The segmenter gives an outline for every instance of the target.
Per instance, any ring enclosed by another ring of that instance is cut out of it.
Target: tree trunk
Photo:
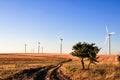
[[[90,68],[90,66],[91,62],[89,62],[88,67],[88,71]]]
[[[82,57],[81,62],[83,71],[85,68],[84,63],[84,59]]]

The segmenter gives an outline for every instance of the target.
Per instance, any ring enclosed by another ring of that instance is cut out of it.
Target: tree
[[[119,56],[118,54],[117,59],[120,65],[120,54]]]
[[[79,57],[81,59],[82,69],[85,69],[84,60],[86,57],[89,61],[88,68],[89,70],[89,68],[92,62],[93,63],[98,62],[97,59],[98,59],[97,54],[98,53],[100,49],[96,46],[95,47],[95,43],[91,43],[91,44],[84,42],[83,43],[79,42],[78,43],[74,45],[72,49],[74,51],[70,53],[71,55]]]

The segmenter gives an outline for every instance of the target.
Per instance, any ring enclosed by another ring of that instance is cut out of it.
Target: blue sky
[[[70,53],[73,45],[77,43],[77,42],[81,42],[96,43],[97,46],[102,47],[102,49],[100,53],[107,53],[107,44],[104,45],[104,42],[107,35],[106,34],[106,25],[107,25],[110,32],[116,32],[116,34],[111,36],[111,41],[112,53],[120,53],[120,21],[120,1],[118,0],[0,0],[0,51],[1,53],[14,52],[24,52],[24,45],[26,42],[27,46],[27,52],[31,52],[31,48],[33,50],[34,48],[34,52],[37,52],[37,45],[38,41],[41,42],[41,47],[45,48],[44,49],[44,52],[48,53],[59,53],[59,49],[60,39],[59,41],[60,36],[59,34],[61,33],[63,40],[63,52],[66,53]]]

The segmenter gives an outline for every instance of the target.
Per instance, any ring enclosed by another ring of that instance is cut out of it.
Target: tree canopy
[[[84,42],[83,43],[79,42],[73,46],[73,49],[72,47],[73,52],[71,52],[71,55],[76,56],[80,58],[81,58],[81,62],[83,69],[85,69],[84,62],[84,58],[87,58],[89,61],[88,69],[90,65],[92,63],[98,62],[97,61],[97,57],[98,59],[97,54],[98,53],[100,49],[96,46],[95,47],[95,43],[91,43],[91,44]]]

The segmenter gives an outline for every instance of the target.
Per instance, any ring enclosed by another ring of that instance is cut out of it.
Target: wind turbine
[[[60,40],[61,41],[60,44],[60,52],[62,55],[62,43],[63,39],[61,37]]]
[[[59,36],[60,34],[60,54],[62,54],[62,46],[63,38],[61,37],[62,35],[60,32]]]
[[[41,51],[43,54],[43,47],[41,47]]]
[[[38,42],[38,55],[40,52],[40,42]]]
[[[111,35],[115,34],[115,32],[109,32],[107,27],[106,25],[106,30],[107,34],[105,42],[105,44],[108,39],[108,53],[111,54],[111,39],[110,41],[111,37],[110,39]]]
[[[25,52],[26,54],[26,49],[27,45],[26,42],[24,46],[25,46]]]

